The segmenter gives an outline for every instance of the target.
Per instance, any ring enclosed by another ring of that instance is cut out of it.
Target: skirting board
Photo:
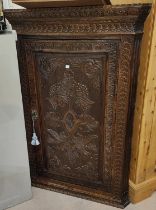
[[[138,184],[134,184],[131,180],[129,183],[129,191],[130,201],[133,203],[137,203],[149,197],[153,194],[154,191],[156,191],[156,177],[145,181],[145,182]]]

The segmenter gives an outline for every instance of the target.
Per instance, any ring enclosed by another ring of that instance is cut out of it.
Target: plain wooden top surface
[[[77,6],[94,5],[99,5],[110,4],[110,1],[108,0],[13,0],[12,2],[24,7],[29,8],[47,7],[56,7],[73,6]]]

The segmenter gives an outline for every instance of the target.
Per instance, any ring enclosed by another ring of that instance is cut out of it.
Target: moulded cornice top
[[[75,6],[79,6],[96,5],[106,5],[111,4],[110,1],[111,0],[13,0],[12,2],[19,5],[24,7],[27,8],[31,8],[48,7],[60,7]]]

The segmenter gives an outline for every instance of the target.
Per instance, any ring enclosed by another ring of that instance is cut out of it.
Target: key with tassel
[[[35,120],[37,120],[38,116],[37,111],[33,110],[32,112],[32,116],[33,128],[33,133],[32,138],[31,145],[36,146],[40,145],[40,143],[37,135],[35,129]]]

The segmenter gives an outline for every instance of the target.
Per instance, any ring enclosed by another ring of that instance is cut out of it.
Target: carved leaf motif
[[[95,118],[89,114],[90,109],[95,102],[90,99],[88,89],[86,85],[75,80],[74,70],[70,69],[64,71],[63,79],[51,85],[49,89],[49,94],[46,100],[50,102],[50,112],[47,112],[45,119],[45,122],[47,122],[47,135],[49,162],[49,170],[53,172],[60,172],[73,174],[75,176],[91,177],[92,173],[92,178],[97,179],[98,177],[98,140],[97,129],[99,129],[99,122],[95,120]],[[66,62],[70,64],[75,69],[79,68],[84,66],[81,60],[77,61],[77,66],[76,68],[75,58],[72,59],[67,59]],[[64,68],[64,62],[62,62],[59,67],[57,71]],[[84,72],[88,78],[94,78],[91,76],[92,72],[88,75]],[[55,73],[52,70],[48,72],[49,75]],[[61,114],[59,114],[59,110],[62,110]],[[56,66],[52,68],[56,70]],[[46,66],[41,68],[46,68]],[[76,111],[79,110],[79,113]],[[51,62],[49,58],[49,62]],[[67,110],[66,112],[63,110]]]
[[[84,68],[83,68],[85,72],[85,73],[90,80],[91,80],[93,85],[95,86],[93,87],[97,89],[95,90],[99,90],[100,86],[100,73],[102,66],[100,61],[99,60],[95,60],[89,59],[91,60],[86,60],[88,61],[84,63]]]
[[[85,111],[89,110],[91,105],[95,103],[91,100],[90,101],[88,91],[87,89],[84,85],[77,83],[76,85],[75,83],[76,91],[75,104],[80,107],[83,111]]]
[[[61,136],[55,131],[51,129],[48,129],[48,132],[53,139],[57,140],[57,143],[60,143],[64,141],[61,141]]]
[[[85,111],[89,110],[91,105],[94,103],[93,101],[89,99],[89,95],[87,87],[84,85],[75,81],[74,79],[73,72],[71,71],[64,73],[64,79],[56,84],[52,85],[52,86],[50,89],[50,95],[49,99],[54,109],[56,109],[56,106],[64,106],[72,101],[82,110],[85,112]]]

